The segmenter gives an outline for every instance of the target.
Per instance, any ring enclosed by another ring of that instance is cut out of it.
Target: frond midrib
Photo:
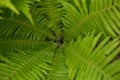
[[[25,67],[25,65],[31,63],[35,58],[36,60],[36,56],[37,58],[41,53],[42,52],[49,48],[49,47],[42,49],[39,53],[35,54],[28,59],[26,60],[28,61],[24,61],[21,65],[23,66],[18,65],[20,66],[16,68],[11,74],[7,76],[7,80],[9,80],[9,78],[13,78],[11,77],[15,75],[13,74],[15,74],[19,71]],[[5,78],[6,78],[6,77],[5,76]]]
[[[106,8],[103,9],[95,12],[87,16],[83,19],[82,20],[81,22],[79,19],[79,21],[73,28],[69,30],[69,33],[73,33],[77,28],[78,30],[78,27],[82,26],[83,22],[84,23],[91,18],[100,13],[110,9],[113,7],[117,6],[115,5],[119,6],[119,3],[116,4],[112,5],[111,5]],[[86,33],[88,33],[87,30]]]
[[[96,65],[91,62],[85,58],[80,56],[74,55],[77,59],[80,59],[77,61],[81,61],[80,60],[85,63],[87,64],[101,73],[107,78],[111,80],[113,78],[105,72],[103,71],[105,70],[103,70]],[[74,53],[73,51],[68,49],[69,48],[65,48],[69,51],[70,51],[71,54]]]
[[[44,41],[32,40],[21,40],[17,39],[15,40],[0,40],[0,44],[3,43],[10,43],[21,42],[28,43],[29,42],[42,43],[52,43],[48,41]]]
[[[31,30],[35,30],[35,31],[40,33],[46,36],[50,36],[49,37],[52,35],[46,33],[42,30],[36,29],[38,28],[27,23],[26,23],[15,19],[5,18],[2,20],[7,20],[13,22],[27,26],[27,27],[33,29]]]

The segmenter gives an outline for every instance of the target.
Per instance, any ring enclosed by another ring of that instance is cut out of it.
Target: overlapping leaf
[[[3,19],[0,22],[0,80],[120,80],[120,60],[115,58],[120,52],[120,38],[119,40],[120,34],[120,0],[16,0],[11,0],[11,5],[14,5],[18,11],[20,11],[24,14],[18,15],[14,14],[5,9],[6,12],[2,15]],[[13,6],[11,9],[10,5],[4,3],[7,7],[14,11]],[[34,1],[36,2],[41,1],[40,3],[36,3],[33,5]],[[2,12],[3,13],[0,9],[0,16]],[[98,34],[102,32],[102,35]],[[57,42],[57,47],[55,46]],[[95,33],[92,31],[95,30]],[[5,1],[0,1],[3,2]],[[66,65],[65,63],[66,60]]]
[[[34,9],[32,11],[33,17],[35,18],[33,18],[35,21],[35,26],[32,25],[27,19],[28,18],[24,18],[26,17],[22,15],[20,16],[15,16],[11,18],[9,14],[7,15],[9,16],[6,15],[3,20],[0,20],[1,25],[0,26],[0,36],[9,37],[16,37],[16,36],[21,38],[33,40],[45,40],[48,36],[48,38],[52,38],[52,33],[47,26],[48,22],[48,20],[41,15],[39,14],[38,16],[39,10],[40,9],[36,9],[34,6]]]
[[[50,73],[49,71],[49,75],[46,80],[69,80],[68,77],[67,66],[66,68],[65,62],[65,58],[66,58],[64,54],[63,49],[58,49],[55,55],[54,56],[52,66],[53,69]]]
[[[12,0],[0,0],[0,7],[6,7],[10,9],[16,13],[19,14],[19,12],[16,8],[11,1]]]
[[[64,29],[65,33],[64,34],[67,39],[68,36],[68,39],[72,37],[72,38],[76,38],[78,34],[82,35],[86,35],[87,34],[93,30],[95,29],[97,30],[96,33],[103,32],[104,32],[104,35],[111,35],[112,37],[116,37],[120,36],[120,15],[119,17],[120,13],[119,11],[120,7],[120,0],[108,0],[110,1],[106,0],[74,0],[72,1],[70,2],[72,3],[64,2],[64,1],[62,2],[64,6],[66,11],[66,15],[64,17],[64,25],[65,25]]]
[[[91,35],[89,35],[82,39],[81,38],[77,39],[77,41],[69,43],[66,47],[65,53],[67,58],[66,57],[66,62],[68,69],[69,74],[69,78],[72,80],[119,80],[118,74],[119,76],[120,74],[120,60],[114,60],[116,56],[120,53],[120,48],[119,43],[120,45],[119,39],[115,39],[111,41],[109,41],[110,39],[108,37],[105,39],[99,42],[100,34],[98,36],[94,37],[93,34]]]
[[[0,62],[1,60],[0,67],[0,80],[60,80],[60,79],[64,80],[68,80],[67,72],[65,64],[65,55],[59,50],[58,49],[55,55],[54,49],[55,51],[55,46],[51,45],[53,46],[41,48],[38,50],[37,51],[33,50],[23,51],[19,50],[16,52],[15,53],[13,52],[8,53],[5,57],[0,55]],[[42,44],[41,47],[43,47]]]
[[[34,22],[31,15],[30,10],[31,5],[29,4],[34,4],[34,1],[36,2],[40,2],[40,0],[2,0],[0,2],[0,7],[4,8],[8,8],[12,10],[14,12],[18,14],[20,14],[21,11],[29,20],[32,24],[33,26],[34,24]],[[2,16],[1,15],[1,17],[2,17]]]
[[[31,50],[27,51],[23,52],[25,51],[21,51],[19,50],[18,52],[14,53],[15,52],[10,52],[6,57],[5,59],[3,56],[0,56],[1,63],[0,64],[0,80],[27,80],[25,79],[30,80],[45,80],[46,77],[44,77],[48,75],[48,71],[52,70],[52,67],[51,69],[50,65],[52,62],[52,58],[54,54],[54,50],[55,48],[54,46],[50,46],[50,47],[45,48],[41,50],[40,48],[38,51],[33,51]]]

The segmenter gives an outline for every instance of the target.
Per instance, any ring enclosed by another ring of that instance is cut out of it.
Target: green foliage
[[[48,71],[52,70],[50,66],[51,62],[52,62],[52,58],[54,50],[54,47],[52,46],[49,47],[41,49],[43,50],[39,49],[38,51],[32,51],[30,50],[25,52],[23,51],[19,51],[15,53],[12,52],[8,53],[7,57],[6,55],[7,59],[1,56],[2,57],[1,61],[4,62],[0,64],[0,80],[7,80],[11,79],[22,80],[26,79],[29,80],[41,80],[39,79],[45,80],[45,76],[49,75],[48,74]]]
[[[116,48],[120,43],[118,39],[115,39],[111,41],[109,41],[109,37],[107,37],[98,44],[100,45],[97,45],[98,41],[100,37],[100,33],[98,36],[94,37],[92,36],[94,35],[87,35],[84,39],[78,38],[75,42],[73,41],[66,46],[65,52],[67,59],[66,58],[66,63],[68,67],[69,74],[68,75],[71,80],[102,80],[100,79],[107,80],[117,80],[118,77],[114,75],[116,75],[116,73],[119,73],[120,68],[120,60],[113,61],[115,57],[116,56],[118,55],[120,51],[120,47],[118,48]]]
[[[119,59],[120,51],[120,0],[0,0],[0,80],[120,80],[120,57]]]
[[[64,21],[65,29],[64,29],[66,33],[65,34],[66,37],[70,37],[69,36],[74,38],[75,37],[79,36],[80,35],[87,35],[87,34],[95,29],[96,31],[96,33],[103,32],[104,32],[104,35],[111,35],[113,37],[118,37],[120,34],[120,25],[119,21],[120,17],[119,15],[120,15],[119,11],[120,7],[119,9],[120,2],[119,0],[115,1],[117,0],[108,0],[110,1],[106,0],[73,0],[73,2],[71,3],[66,2],[62,2],[63,5],[66,11],[66,14],[63,21]],[[69,33],[66,32],[70,31],[69,32]]]
[[[34,24],[32,17],[30,13],[30,4],[34,4],[34,1],[37,2],[41,1],[39,0],[1,0],[0,3],[0,7],[7,8],[11,9],[11,10],[17,14],[21,13],[20,12],[20,11],[29,19],[33,26]]]
[[[1,0],[0,3],[0,7],[6,7],[10,9],[16,13],[18,14],[19,13],[15,6],[12,4],[10,0]]]

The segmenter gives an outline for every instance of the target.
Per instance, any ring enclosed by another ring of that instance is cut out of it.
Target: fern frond
[[[49,74],[46,80],[69,80],[68,77],[67,68],[65,64],[65,56],[63,50],[64,49],[58,49],[54,56],[53,55],[53,60],[51,68],[52,66],[53,70],[49,72]]]
[[[34,22],[31,15],[30,10],[31,4],[35,3],[34,2],[34,1],[39,2],[40,0],[35,1],[37,0],[3,0],[1,1],[0,2],[0,7],[5,8],[6,8],[6,7],[10,9],[14,12],[18,14],[20,13],[20,11],[27,17],[32,24],[33,26],[34,24]]]
[[[1,7],[5,8],[3,7],[7,8],[6,7],[10,9],[16,13],[19,14],[19,12],[16,8],[11,1],[12,0],[0,0],[0,7]]]
[[[4,57],[5,56],[0,56],[0,80],[2,79],[5,80],[12,80],[10,79],[19,80],[35,80],[33,79],[38,80],[60,80],[60,79],[64,80],[68,80],[67,71],[65,64],[65,56],[61,50],[62,49],[57,50],[56,54],[55,52],[54,54],[55,46],[52,45],[52,46],[46,48],[40,49],[36,51],[32,50],[24,51],[19,50],[15,53],[11,52],[9,53]]]
[[[74,42],[74,41],[69,44],[66,47],[65,53],[67,58],[66,59],[66,64],[68,68],[69,76],[70,79],[73,80],[116,80],[120,79],[116,76],[120,75],[120,68],[117,67],[120,67],[120,60],[114,60],[116,56],[120,53],[120,45],[119,47],[120,42],[119,39],[115,39],[111,41],[108,41],[111,39],[107,38],[102,41],[99,41],[99,39],[101,35],[99,34],[98,36],[94,37],[93,33],[92,35],[87,35],[85,38],[81,39],[81,38]]]
[[[16,51],[17,49],[24,50],[30,49],[37,50],[41,48],[48,47],[51,45],[56,45],[51,42],[43,41],[33,40],[29,40],[25,39],[27,40],[23,39],[19,39],[17,38],[15,39],[1,39],[0,42],[0,52],[1,50],[0,54],[5,54],[5,52],[12,51]]]
[[[0,80],[2,79],[3,80],[12,80],[10,79],[19,80],[45,80],[46,77],[44,77],[48,75],[48,71],[52,70],[52,67],[51,69],[50,65],[52,62],[52,58],[54,54],[54,50],[55,48],[54,46],[50,46],[50,47],[42,49],[43,50],[33,51],[32,50],[26,51],[20,51],[20,50],[16,53],[10,52],[12,53],[9,53],[6,57],[7,59],[4,58],[4,57],[0,56],[0,62],[1,60],[0,67]]]
[[[62,34],[62,29],[63,25],[62,21],[63,11],[63,7],[60,1],[58,0],[43,0],[42,2],[38,4],[38,7],[43,15],[46,15],[47,19],[49,20],[48,25],[48,27],[52,30],[50,31],[54,31],[53,32],[56,37],[56,38],[60,38]]]
[[[66,15],[64,17],[64,25],[65,25],[64,29],[65,33],[64,32],[65,37],[71,38],[69,37],[76,38],[78,34],[79,35],[86,35],[90,32],[91,32],[95,29],[96,29],[96,33],[103,32],[104,32],[105,37],[107,35],[109,35],[113,37],[118,37],[120,34],[120,24],[119,20],[120,18],[119,14],[120,16],[119,10],[120,0],[109,0],[111,1],[103,0],[73,0],[71,3],[67,2],[62,2],[64,7],[66,11]]]
[[[38,15],[39,11],[40,13],[39,9],[38,9],[34,7],[34,8],[31,12],[34,18],[33,18],[35,22],[35,26],[31,25],[31,23],[26,19],[28,18],[24,18],[26,17],[22,15],[18,16],[15,16],[11,18],[9,14],[5,16],[3,20],[0,20],[1,25],[0,26],[0,36],[11,37],[11,36],[13,37],[17,37],[15,36],[19,37],[32,40],[45,40],[47,38],[51,38],[52,40],[53,36],[51,35],[53,35],[49,28],[47,27],[48,23],[48,20],[41,15]]]
[[[120,80],[120,60],[115,57],[120,55],[120,38],[119,40],[120,34],[120,0],[5,0],[0,2],[0,59],[0,80]],[[18,15],[13,13],[15,9],[24,14]],[[8,8],[1,8],[1,4],[2,6]],[[8,10],[11,9],[12,13]]]
[[[32,17],[30,13],[30,7],[29,3],[34,3],[30,0],[12,0],[13,3],[19,11],[20,11],[30,20],[33,25],[34,25],[34,23]]]

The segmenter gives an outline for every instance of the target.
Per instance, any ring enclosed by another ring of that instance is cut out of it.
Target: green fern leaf
[[[120,0],[5,0],[0,2],[0,42],[0,80],[120,80],[120,22]],[[14,9],[14,8],[23,13],[20,15],[16,15]],[[13,11],[11,15],[10,9]],[[10,3],[4,3],[8,1]]]
[[[69,37],[67,38],[73,37],[71,38],[76,38],[78,34],[83,36],[89,34],[87,33],[94,31],[92,30],[96,29],[96,33],[103,32],[105,36],[108,35],[112,36],[114,39],[114,37],[118,37],[120,34],[120,21],[119,23],[120,16],[117,15],[120,15],[119,10],[120,0],[117,0],[119,2],[115,2],[117,1],[115,0],[111,0],[107,2],[107,0],[73,0],[71,3],[69,2],[62,1],[62,3],[66,11],[66,15],[64,17],[64,21],[63,19],[65,27],[64,28],[65,33],[64,34],[66,38]]]
[[[19,14],[18,10],[16,8],[12,3],[10,0],[0,0],[0,7],[6,7],[10,9],[16,13]]]
[[[23,80],[27,79],[28,80],[35,80],[33,79],[41,80],[39,79],[45,80],[45,76],[47,76],[48,72],[48,71],[52,70],[50,66],[50,65],[52,61],[53,51],[55,47],[53,46],[48,47],[50,48],[45,48],[40,51],[31,51],[33,50],[25,51],[26,52],[19,50],[19,51],[15,53],[11,52],[5,57],[7,58],[5,58],[1,56],[0,58],[2,62],[0,64],[0,80],[2,79],[3,80],[11,80],[9,79]]]
[[[119,39],[115,39],[111,41],[109,41],[109,38],[107,38],[102,41],[98,42],[100,37],[100,33],[98,36],[94,37],[93,34],[91,35],[89,35],[82,39],[81,38],[74,42],[72,42],[64,47],[66,47],[65,53],[67,58],[66,60],[66,64],[68,68],[69,76],[70,79],[73,80],[104,80],[117,80],[117,75],[120,75],[119,70],[120,72],[120,68],[117,67],[120,67],[120,60],[114,60],[117,55],[119,54],[120,50],[119,43],[120,45]],[[99,45],[96,44],[100,43],[99,44]]]
[[[24,14],[30,21],[34,26],[34,22],[30,13],[30,3],[33,3],[33,1],[29,0],[12,0],[12,1],[16,8]]]
[[[68,75],[67,70],[67,69],[65,65],[65,56],[63,51],[62,50],[64,49],[61,49],[57,50],[57,51],[54,56],[53,58],[55,59],[53,59],[52,68],[53,70],[49,72],[48,78],[45,80],[69,80],[68,77],[67,73]]]

